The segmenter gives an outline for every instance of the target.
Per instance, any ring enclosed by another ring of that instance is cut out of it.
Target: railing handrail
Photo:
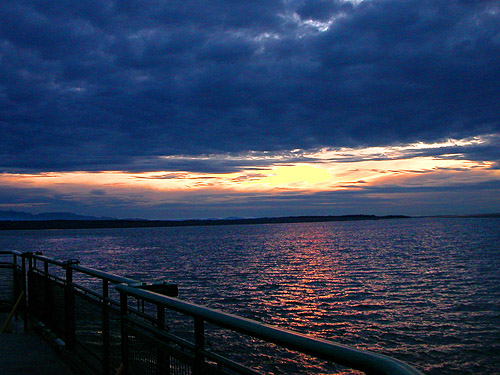
[[[52,264],[58,266],[63,267],[65,263],[64,261],[56,260],[56,259],[45,256],[40,253],[33,253],[29,256],[33,259],[38,260]]]
[[[130,278],[117,275],[104,271],[93,269],[88,267],[80,266],[78,262],[74,263],[62,261],[39,254],[33,253],[35,254],[30,254],[31,258],[38,260],[62,267],[66,266],[70,267],[74,270],[88,275],[107,280],[115,284],[120,284],[124,283],[130,285],[140,283],[140,281]],[[4,252],[0,252],[0,254],[5,253],[7,254],[16,252],[12,251],[6,251]],[[22,256],[22,253],[17,252],[17,254]]]
[[[168,308],[203,320],[217,325],[226,328],[274,343],[290,349],[295,350],[346,366],[369,373],[392,375],[423,375],[420,371],[406,363],[388,356],[354,348],[327,340],[255,321],[189,302],[183,301],[177,298],[165,296],[157,293],[132,287],[124,284],[114,286],[118,291],[137,298],[164,306]]]
[[[126,284],[131,285],[140,284],[141,282],[135,279],[130,278],[113,274],[108,272],[94,269],[78,265],[71,265],[70,267],[74,270],[79,272],[105,280],[107,280],[114,284]]]
[[[13,255],[22,256],[22,253],[18,251],[14,250],[0,250],[0,255]]]
[[[424,375],[419,370],[404,362],[385,355],[358,349],[324,339],[278,327],[228,313],[140,288],[146,284],[131,278],[115,275],[111,273],[81,266],[75,261],[64,262],[38,254],[1,250],[0,255],[12,255],[31,258],[62,267],[68,270],[80,272],[116,284],[114,288],[124,296],[131,296],[184,314],[216,325],[225,328],[273,343],[283,347],[371,374],[384,375]]]

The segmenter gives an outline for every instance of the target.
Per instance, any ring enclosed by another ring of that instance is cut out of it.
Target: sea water
[[[372,221],[158,228],[9,231],[0,232],[0,247],[5,250],[40,251],[45,255],[59,259],[79,259],[82,265],[147,281],[165,281],[178,283],[180,298],[271,324],[388,355],[411,363],[427,374],[500,374],[500,218],[416,218]]]

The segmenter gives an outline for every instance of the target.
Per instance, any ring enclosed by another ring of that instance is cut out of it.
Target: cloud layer
[[[244,153],[266,151],[277,155],[297,149],[312,150],[323,148],[382,146],[500,133],[500,9],[498,1],[337,1],[185,1],[41,1],[3,0],[0,6],[0,113],[0,170],[6,172],[32,171],[172,170],[173,157]],[[492,146],[486,160],[498,160],[498,151]],[[207,162],[206,170],[218,166]],[[194,162],[192,169],[204,169]]]

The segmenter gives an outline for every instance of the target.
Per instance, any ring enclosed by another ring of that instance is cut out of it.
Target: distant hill
[[[391,216],[359,215],[327,216],[300,216],[278,217],[269,217],[245,219],[246,218],[222,219],[175,220],[142,220],[136,219],[132,220],[114,219],[93,219],[85,216],[63,213],[50,214],[28,215],[29,216],[13,215],[18,219],[12,220],[0,219],[0,230],[52,229],[119,228],[144,227],[163,227],[196,226],[231,225],[260,224],[287,223],[318,222],[339,221],[394,219],[410,218],[407,216],[397,215]],[[45,219],[55,214],[59,215],[59,219]],[[79,219],[66,219],[75,216]],[[20,217],[26,217],[31,219],[20,219]]]
[[[32,214],[24,212],[12,211],[0,211],[0,230],[52,229],[119,228],[146,227],[169,227],[192,226],[235,225],[258,224],[320,222],[341,221],[376,220],[399,219],[408,219],[413,217],[401,215],[389,215],[385,216],[367,215],[316,216],[298,216],[276,217],[247,218],[203,219],[181,220],[155,220],[133,219],[121,219],[102,217],[85,216],[66,212],[53,212],[37,214]],[[490,214],[467,215],[457,216],[452,215],[444,216],[429,216],[432,217],[476,217],[495,218],[500,217],[499,213],[492,213]]]
[[[0,210],[0,220],[5,221],[31,221],[54,220],[115,220],[114,218],[108,217],[100,217],[88,216],[80,215],[68,212],[49,212],[37,214],[33,214],[25,212],[19,211],[7,210]]]
[[[500,213],[485,213],[483,214],[479,214],[459,215],[443,215],[423,216],[424,217],[447,218],[500,218]]]

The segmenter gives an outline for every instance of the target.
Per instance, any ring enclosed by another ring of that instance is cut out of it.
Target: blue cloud
[[[139,165],[152,165],[160,155],[195,155],[268,150],[278,152],[300,148],[383,145],[500,133],[500,118],[497,105],[500,100],[500,11],[497,1],[366,1],[355,5],[337,0],[312,2],[187,1],[114,1],[58,2],[4,0],[0,6],[0,128],[0,171],[104,170],[109,169],[133,170]],[[314,27],[314,22],[329,23],[327,31]]]

